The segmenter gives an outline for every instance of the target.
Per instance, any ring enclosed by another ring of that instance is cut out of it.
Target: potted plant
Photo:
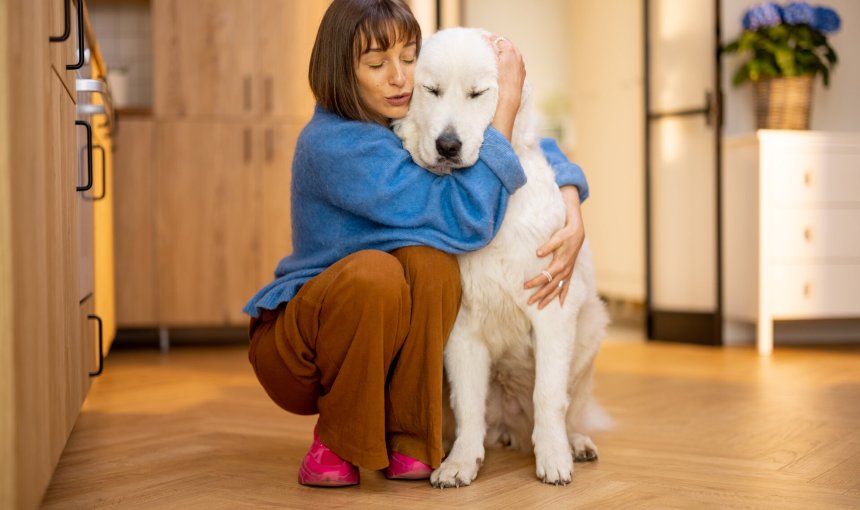
[[[756,4],[747,10],[742,19],[743,31],[737,39],[724,46],[723,52],[750,55],[735,74],[733,82],[736,86],[748,81],[753,82],[756,100],[757,128],[782,129],[808,129],[810,105],[814,77],[819,73],[825,87],[829,86],[831,72],[838,59],[836,53],[827,41],[827,36],[837,31],[841,25],[840,17],[833,9],[821,6],[812,6],[805,2],[792,2],[782,6],[772,2]]]

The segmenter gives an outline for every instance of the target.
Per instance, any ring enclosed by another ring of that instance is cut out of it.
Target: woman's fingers
[[[537,254],[538,257],[544,257],[556,251],[564,243],[565,237],[562,230],[554,234],[549,241],[538,249]]]
[[[549,283],[545,278],[543,285],[528,299],[528,306],[538,302],[538,308],[541,309],[562,293],[564,293],[569,285],[569,281],[571,272],[562,272]]]

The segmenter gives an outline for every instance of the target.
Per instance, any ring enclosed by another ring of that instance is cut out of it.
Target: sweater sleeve
[[[589,197],[589,187],[585,175],[580,166],[569,161],[563,153],[554,139],[548,138],[544,138],[540,140],[540,145],[548,162],[556,174],[556,182],[559,187],[567,185],[572,185],[577,187],[579,194],[580,202],[584,202]]]
[[[501,223],[509,196],[526,182],[525,173],[509,142],[496,129],[488,128],[476,164],[467,168],[454,170],[450,175],[438,176],[417,165],[393,132],[380,126],[369,126],[363,123],[345,122],[330,127],[328,131],[300,138],[295,155],[296,168],[306,168],[306,190],[352,215],[364,218],[381,227],[397,229],[422,229],[443,240],[455,250],[473,249],[489,242],[496,233]]]

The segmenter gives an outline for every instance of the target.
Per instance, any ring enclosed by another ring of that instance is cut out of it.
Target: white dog
[[[589,437],[581,434],[607,420],[590,396],[593,365],[608,320],[604,305],[597,295],[593,263],[587,240],[580,251],[564,306],[556,300],[541,310],[526,304],[533,290],[524,290],[523,283],[543,270],[546,262],[536,257],[535,250],[565,225],[565,206],[553,172],[540,149],[527,86],[513,130],[513,146],[527,175],[528,183],[510,197],[505,219],[492,243],[481,250],[459,256],[463,290],[461,307],[444,353],[444,364],[450,387],[450,401],[456,421],[456,439],[447,457],[430,478],[434,487],[468,486],[476,477],[487,446],[507,446],[524,449],[533,444],[538,479],[551,484],[568,484],[572,479],[573,460],[594,460],[598,450]],[[408,115],[393,126],[416,162],[435,173],[444,174],[455,168],[471,166],[477,161],[485,130],[492,121],[498,99],[497,60],[483,30],[456,28],[439,32],[424,42],[415,73],[415,87]]]

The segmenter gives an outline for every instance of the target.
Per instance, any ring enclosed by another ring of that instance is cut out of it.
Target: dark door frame
[[[723,345],[723,265],[722,249],[723,241],[722,208],[722,149],[721,144],[723,119],[722,106],[723,102],[721,56],[721,0],[714,0],[715,17],[714,42],[714,76],[713,89],[703,107],[667,112],[652,112],[651,107],[651,72],[650,55],[651,33],[650,29],[651,11],[651,0],[644,0],[644,81],[645,129],[645,233],[646,315],[646,332],[648,340],[662,340],[711,345]],[[667,310],[656,310],[653,305],[652,242],[652,172],[651,163],[652,123],[664,118],[703,115],[714,129],[716,193],[716,307],[713,313],[703,313]]]

